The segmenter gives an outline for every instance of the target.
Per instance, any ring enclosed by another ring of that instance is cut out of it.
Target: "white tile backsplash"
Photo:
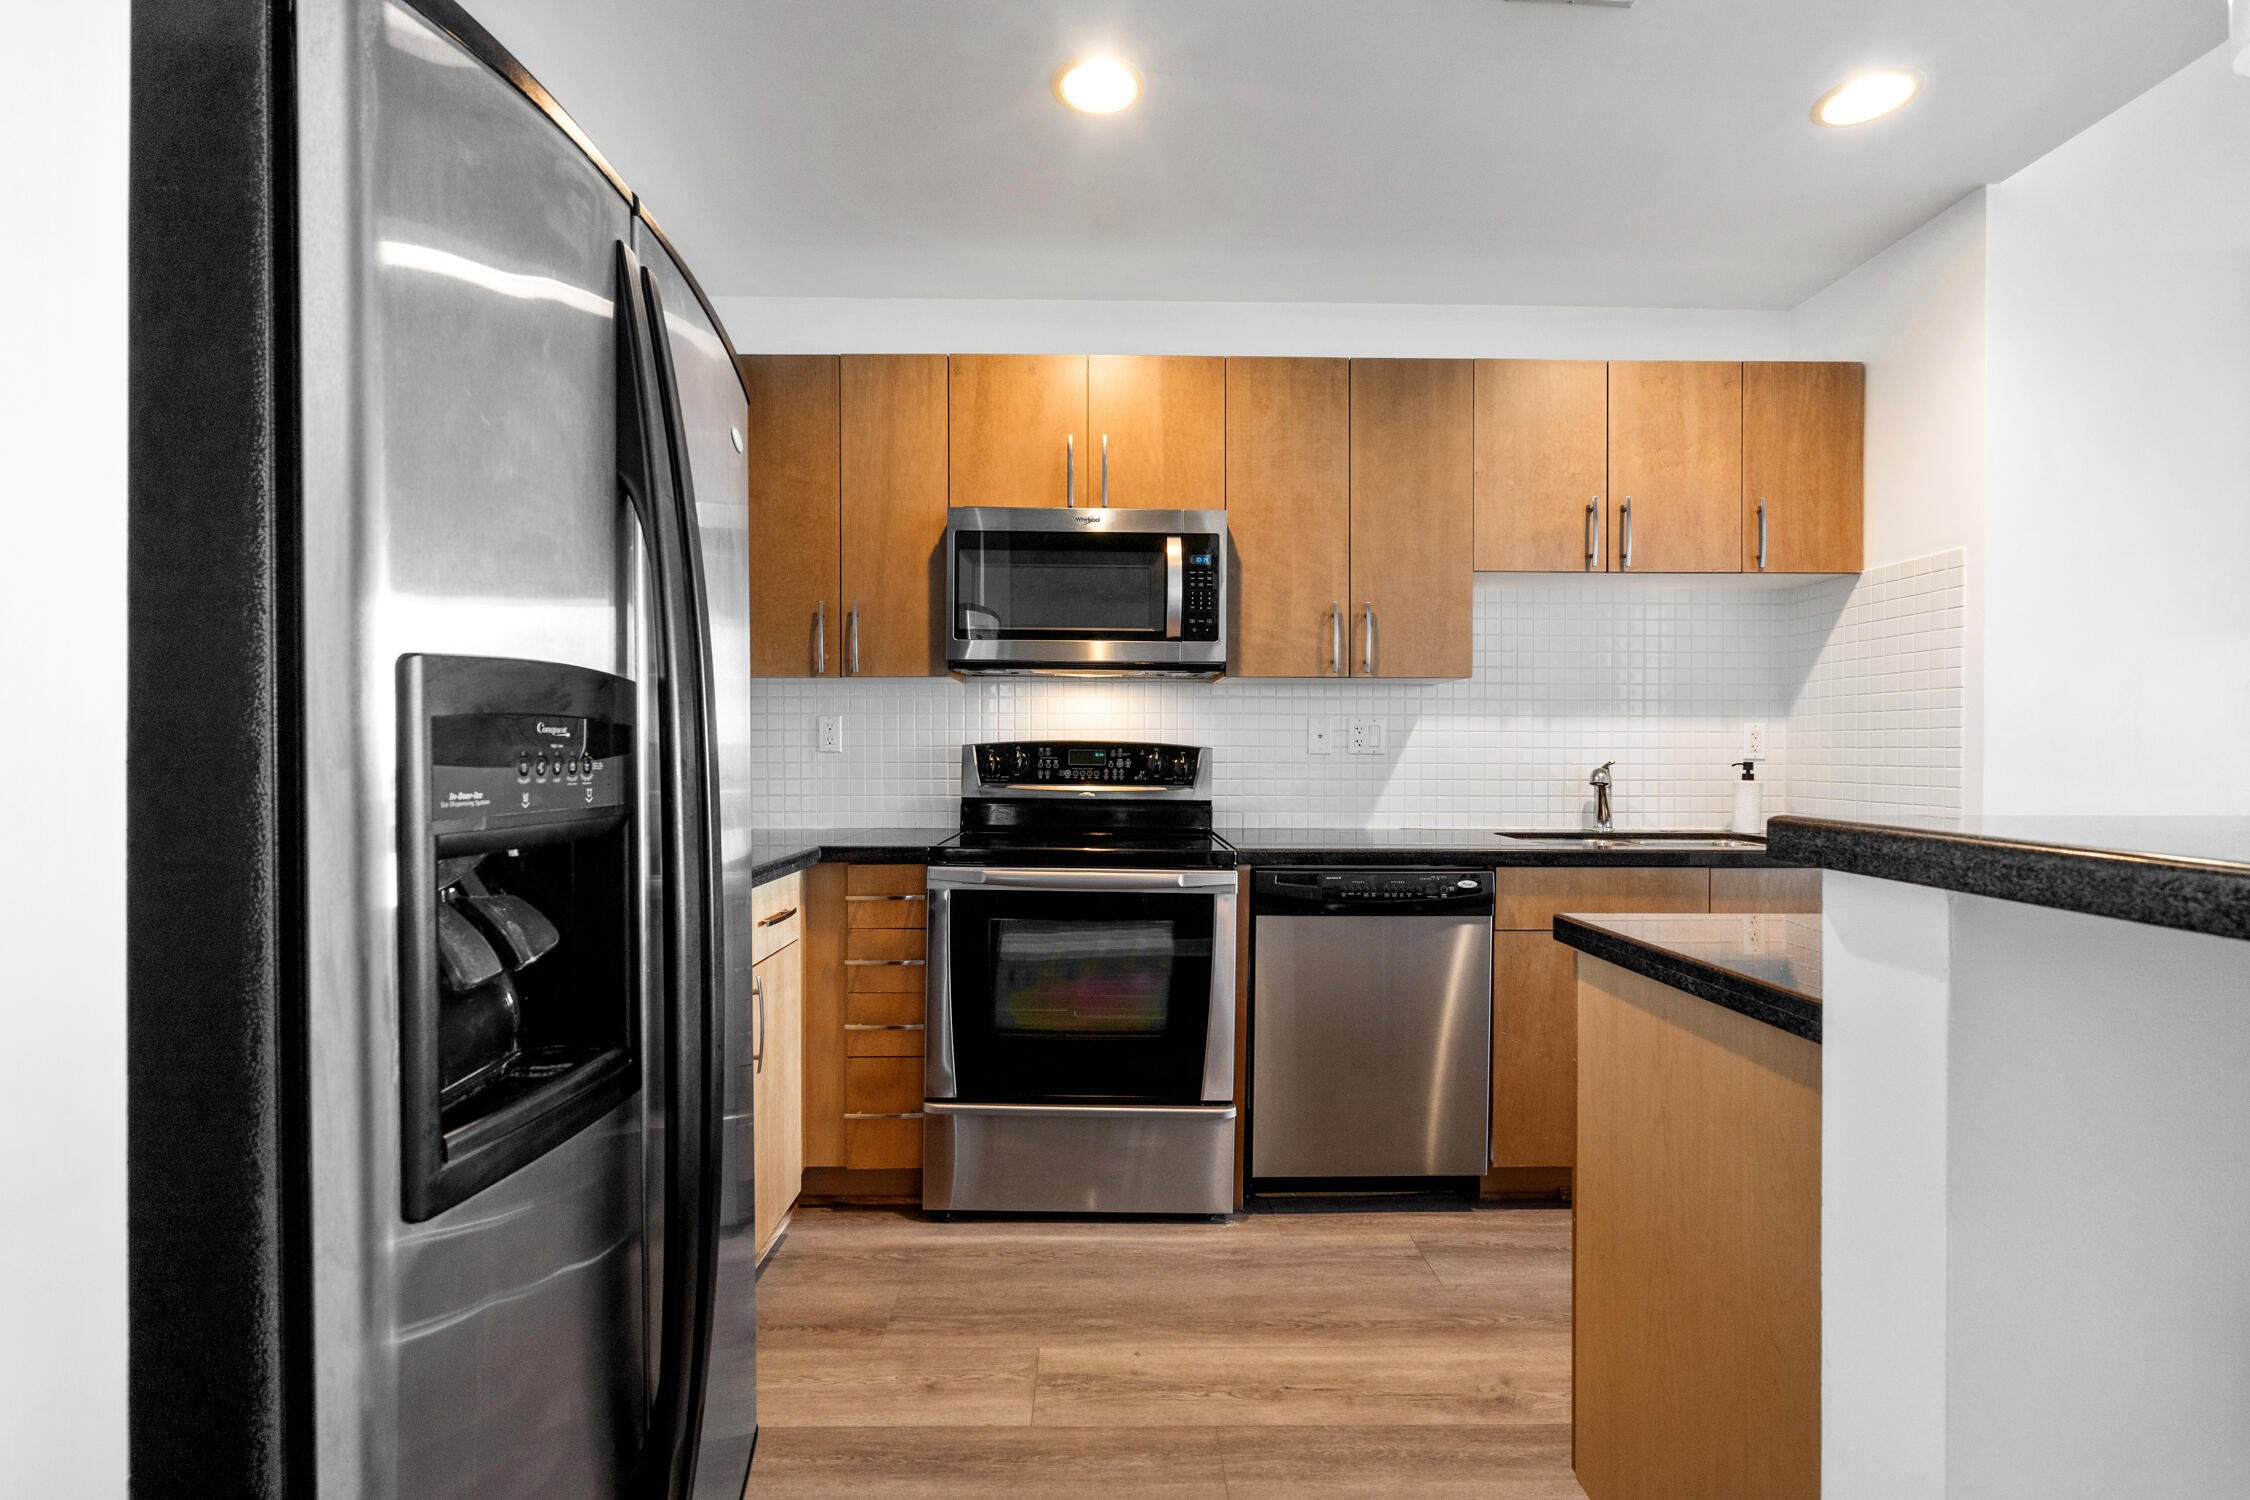
[[[1112,736],[1212,745],[1217,818],[1223,828],[1330,827],[1576,828],[1591,823],[1590,769],[1613,759],[1619,827],[1719,827],[1727,820],[1745,723],[1767,724],[1766,809],[1867,809],[1889,799],[1901,808],[1959,804],[1962,683],[1958,553],[1863,575],[1790,588],[1741,582],[1480,576],[1476,579],[1474,676],[1449,682],[1227,680],[1215,684],[1054,679],[763,680],[754,690],[757,825],[794,828],[954,822],[961,744],[994,738]],[[1385,748],[1371,755],[1345,751],[1350,719],[1380,719]],[[818,719],[843,717],[843,752],[818,752]],[[1333,752],[1307,754],[1307,721],[1333,722]]]

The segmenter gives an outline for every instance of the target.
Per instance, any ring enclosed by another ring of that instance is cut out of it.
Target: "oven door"
[[[1193,1104],[1231,1102],[1234,1067],[1235,875],[1224,871],[934,868],[930,870],[926,1090],[931,1100],[1015,1104]]]

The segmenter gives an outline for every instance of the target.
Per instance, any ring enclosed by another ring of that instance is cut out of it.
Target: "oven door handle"
[[[1175,535],[1166,538],[1165,549],[1167,565],[1165,638],[1169,640],[1182,639],[1184,599],[1184,550],[1182,537]]]
[[[937,867],[928,871],[927,882],[932,887],[978,886],[1030,890],[1131,892],[1212,889],[1233,889],[1238,881],[1233,871],[1155,872],[1139,870],[973,869]]]
[[[1160,1105],[1076,1105],[956,1103],[931,1100],[924,1103],[928,1115],[997,1115],[1032,1118],[1234,1118],[1238,1112],[1236,1104]]]

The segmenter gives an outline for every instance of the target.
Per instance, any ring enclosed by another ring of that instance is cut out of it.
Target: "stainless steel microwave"
[[[1227,669],[1234,572],[1224,511],[964,507],[950,510],[946,538],[948,666],[960,674],[1071,673],[1218,677]]]

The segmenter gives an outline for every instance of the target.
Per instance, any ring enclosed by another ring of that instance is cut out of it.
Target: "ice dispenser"
[[[634,947],[637,889],[634,855],[633,683],[581,668],[531,661],[415,655],[400,659],[400,1054],[403,1217],[426,1220],[513,1172],[596,1121],[640,1087]]]

